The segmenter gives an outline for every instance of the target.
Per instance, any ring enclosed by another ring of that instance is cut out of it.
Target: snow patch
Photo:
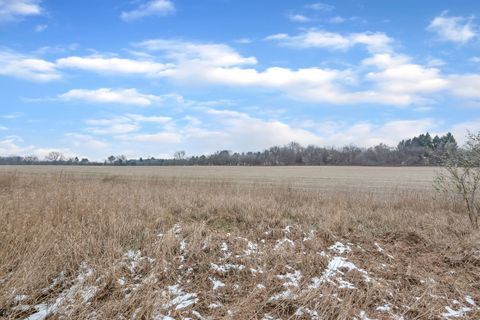
[[[302,275],[300,271],[296,270],[294,272],[285,274],[286,275],[277,275],[277,278],[281,280],[285,280],[287,281],[283,283],[283,286],[288,287],[290,286],[297,287],[299,286],[299,283],[302,277]]]
[[[224,274],[228,273],[231,270],[241,271],[241,270],[245,269],[245,266],[243,265],[232,264],[228,263],[229,264],[218,265],[214,263],[211,263],[211,269],[217,272]]]
[[[218,280],[214,278],[209,277],[209,279],[212,283],[213,287],[213,290],[216,290],[220,288],[225,286],[225,284]]]
[[[283,238],[285,239],[277,240],[275,247],[273,249],[277,251],[284,248],[285,246],[290,247],[294,247],[295,245],[295,243],[291,240],[287,238]]]
[[[342,243],[337,241],[336,243],[328,248],[330,250],[340,254],[347,253],[351,251],[351,247],[349,245],[345,245]]]

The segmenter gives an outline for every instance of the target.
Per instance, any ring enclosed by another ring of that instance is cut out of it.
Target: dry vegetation
[[[444,196],[440,198],[421,180],[410,188],[400,187],[386,174],[382,188],[364,188],[354,183],[350,189],[342,184],[318,188],[313,183],[307,188],[280,179],[274,183],[236,183],[221,179],[192,179],[164,176],[134,178],[130,175],[92,175],[53,171],[31,174],[33,169],[17,170],[3,168],[0,177],[0,318],[59,319],[403,319],[480,319],[480,236],[470,230],[468,220],[457,204]]]

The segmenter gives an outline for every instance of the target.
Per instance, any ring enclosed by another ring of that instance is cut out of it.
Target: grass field
[[[241,183],[254,184],[288,186],[292,187],[329,190],[333,189],[378,190],[395,190],[399,189],[410,190],[426,190],[432,188],[432,180],[438,168],[432,167],[366,167],[344,166],[320,167],[237,167],[217,166],[195,167],[160,167],[74,166],[0,166],[0,172],[16,172],[23,175],[47,175],[61,172],[65,174],[86,177],[99,177],[112,176],[133,179],[172,179],[188,181]]]
[[[22,318],[35,319],[350,319],[480,319],[480,234],[471,231],[461,207],[452,199],[438,196],[432,187],[433,168],[298,167],[60,167],[0,167],[0,317],[8,319]]]

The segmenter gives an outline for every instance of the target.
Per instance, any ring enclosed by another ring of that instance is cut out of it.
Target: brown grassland
[[[1,167],[0,173],[0,318],[57,319],[336,319],[480,319],[480,234],[471,230],[462,208],[455,200],[436,194],[432,187],[433,168],[290,167],[254,168],[197,167],[193,168],[51,167]]]

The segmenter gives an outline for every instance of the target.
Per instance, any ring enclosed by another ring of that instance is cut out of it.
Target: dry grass
[[[480,236],[469,231],[468,222],[460,208],[446,198],[437,198],[431,189],[387,187],[373,189],[331,184],[330,188],[302,187],[280,183],[233,183],[223,179],[179,178],[172,175],[133,179],[125,175],[86,175],[69,172],[44,172],[40,175],[3,169],[0,182],[0,318],[22,318],[41,315],[42,308],[48,308],[49,317],[71,319],[350,319],[354,317],[361,319],[442,319],[450,311],[464,311],[462,317],[468,319],[480,319]]]

